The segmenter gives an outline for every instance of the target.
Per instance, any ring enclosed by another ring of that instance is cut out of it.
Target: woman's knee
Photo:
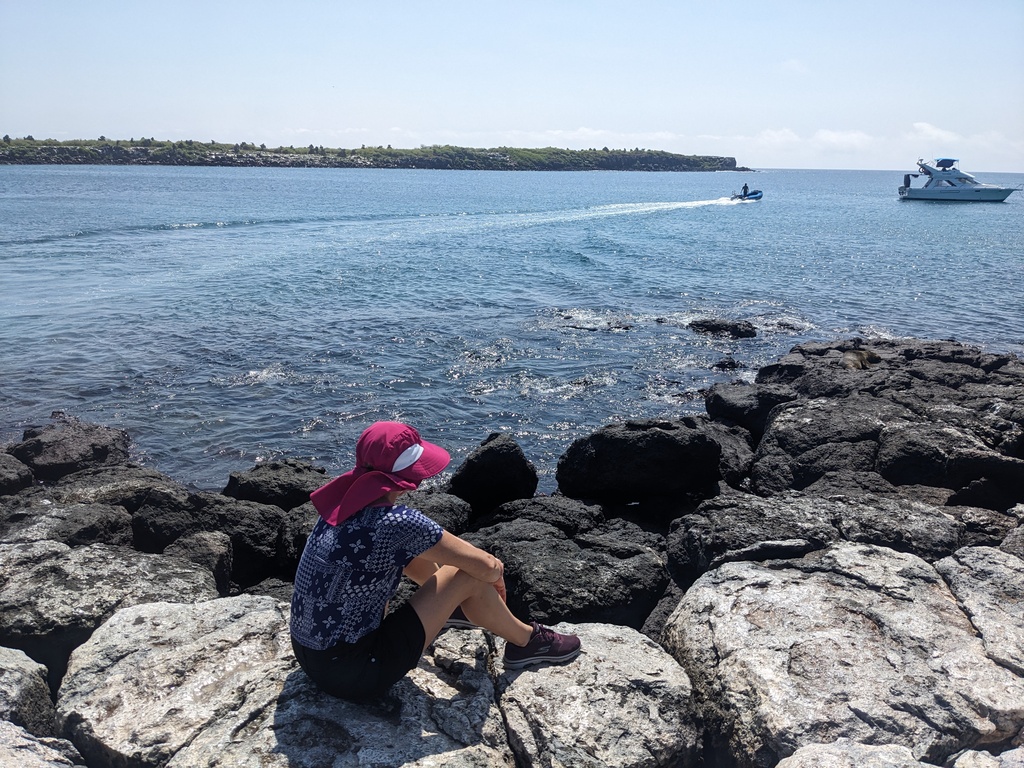
[[[445,566],[454,568],[454,572],[452,575],[452,582],[457,588],[467,598],[483,595],[491,587],[468,573],[453,566]]]

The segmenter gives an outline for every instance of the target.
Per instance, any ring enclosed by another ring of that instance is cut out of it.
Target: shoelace
[[[535,639],[541,642],[552,642],[555,638],[557,633],[549,627],[539,624],[538,623],[536,634],[534,639]]]

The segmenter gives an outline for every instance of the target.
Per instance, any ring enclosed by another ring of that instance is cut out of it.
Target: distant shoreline
[[[571,171],[606,170],[664,172],[752,171],[745,167],[738,167],[734,157],[684,155],[649,149],[598,149],[574,150],[549,147],[540,149],[503,147],[484,149],[437,145],[412,149],[395,149],[391,147],[325,148],[321,146],[268,148],[264,145],[185,141],[160,141],[153,139],[56,141],[4,136],[0,146],[0,165],[169,165],[176,166],[378,168],[524,171]]]

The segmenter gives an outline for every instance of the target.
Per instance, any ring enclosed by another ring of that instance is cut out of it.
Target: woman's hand
[[[491,584],[497,592],[502,602],[507,602],[507,594],[503,576],[496,581]]]
[[[445,530],[440,541],[420,555],[422,559],[442,565],[453,565],[479,580],[492,585],[503,578],[504,567],[500,559],[460,538]]]

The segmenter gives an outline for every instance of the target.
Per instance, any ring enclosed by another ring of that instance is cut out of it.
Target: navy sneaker
[[[468,620],[460,606],[457,606],[448,620],[442,629],[475,629],[476,625]]]
[[[528,666],[548,662],[555,663],[566,662],[576,657],[581,652],[581,642],[577,636],[558,633],[551,629],[532,621],[533,632],[526,646],[520,647],[506,641],[503,662],[505,668],[510,670],[521,669]]]

